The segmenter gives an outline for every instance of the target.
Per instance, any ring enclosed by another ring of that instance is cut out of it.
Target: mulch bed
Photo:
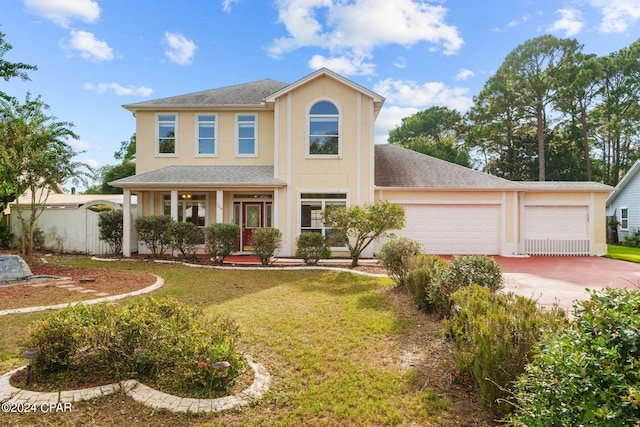
[[[106,293],[110,296],[130,292],[144,288],[153,284],[157,280],[154,276],[148,273],[132,271],[92,268],[76,268],[46,263],[41,260],[29,263],[33,275],[38,275],[66,277],[71,280],[59,281],[53,280],[41,281],[37,287],[30,283],[18,282],[1,282],[6,286],[0,287],[0,310],[59,304],[98,298],[97,294]],[[92,293],[86,293],[57,287],[62,284],[68,284],[96,291]],[[85,279],[93,279],[89,281],[82,281]]]

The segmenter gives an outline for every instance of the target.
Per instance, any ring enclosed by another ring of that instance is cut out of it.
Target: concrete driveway
[[[550,306],[556,303],[570,312],[574,301],[588,299],[589,295],[585,289],[600,289],[605,287],[630,288],[640,288],[640,264],[600,257],[543,257],[513,258],[496,256],[496,260],[501,266],[505,280],[505,291],[509,291],[538,300],[541,305]]]

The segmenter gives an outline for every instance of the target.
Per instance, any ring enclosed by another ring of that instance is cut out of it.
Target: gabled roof
[[[374,111],[376,118],[385,100],[385,98],[378,94],[326,68],[322,68],[277,91],[276,91],[265,98],[265,102],[274,102],[279,97],[322,76],[326,76],[338,81],[351,88],[372,98],[374,103]]]
[[[140,110],[151,110],[171,108],[179,108],[244,107],[252,107],[265,106],[264,101],[267,96],[289,85],[283,82],[267,79],[257,81],[182,95],[131,104],[123,105],[123,107],[133,112]]]
[[[628,184],[632,182],[640,170],[640,159],[638,159],[618,183],[611,194],[608,197],[606,201],[606,206],[610,206],[615,199],[625,188]]]
[[[274,178],[274,166],[167,166],[162,168],[120,179],[109,183],[111,186],[123,188],[137,188],[163,186],[186,187],[266,187],[270,188],[277,187],[282,187],[286,185],[283,181]]]
[[[404,148],[388,144],[377,144],[375,148],[375,183],[376,187],[408,188],[477,190],[513,190],[526,191],[526,186],[439,159]]]

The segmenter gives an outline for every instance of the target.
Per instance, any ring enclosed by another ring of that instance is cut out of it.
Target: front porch
[[[137,195],[137,216],[169,215],[176,222],[190,222],[201,228],[214,223],[234,223],[241,227],[241,236],[238,248],[239,253],[252,251],[251,240],[253,231],[257,228],[278,226],[278,212],[276,208],[279,197],[279,190],[287,185],[273,176],[273,166],[170,166],[112,182],[110,185],[123,188],[124,195],[123,214],[123,237],[125,242],[130,241],[133,232],[132,195]],[[126,244],[123,250],[124,257],[130,257],[133,249]],[[143,254],[149,249],[138,243],[137,252]]]

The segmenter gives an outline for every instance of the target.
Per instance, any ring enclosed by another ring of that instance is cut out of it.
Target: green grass
[[[101,425],[111,424],[180,426],[185,425],[232,425],[325,426],[413,425],[434,426],[494,425],[480,407],[474,394],[443,379],[449,375],[439,362],[448,350],[440,335],[439,325],[410,306],[398,307],[397,299],[389,298],[394,291],[390,280],[374,279],[345,273],[310,271],[240,271],[203,269],[140,262],[136,263],[115,263],[108,268],[144,270],[160,275],[167,282],[162,289],[154,293],[155,297],[172,296],[182,301],[202,307],[207,312],[225,314],[235,319],[242,329],[241,348],[268,369],[272,379],[269,393],[251,407],[207,416],[192,416],[153,411],[124,397],[110,398],[75,404],[73,414],[56,414],[59,420],[46,425],[80,425],[88,420]],[[0,329],[11,328],[12,338],[4,337],[1,368],[16,363],[8,355],[18,349],[18,337],[27,331],[28,323],[40,317],[32,316],[0,317]],[[407,369],[400,363],[407,350],[407,341],[415,335],[429,349],[422,364]],[[64,258],[65,263],[77,266],[95,267],[96,263],[83,258]],[[11,425],[29,425],[30,418],[14,418]]]
[[[631,262],[640,263],[640,248],[636,248],[624,246],[614,245],[608,245],[608,250],[607,257],[614,259],[621,260],[629,261]]]

